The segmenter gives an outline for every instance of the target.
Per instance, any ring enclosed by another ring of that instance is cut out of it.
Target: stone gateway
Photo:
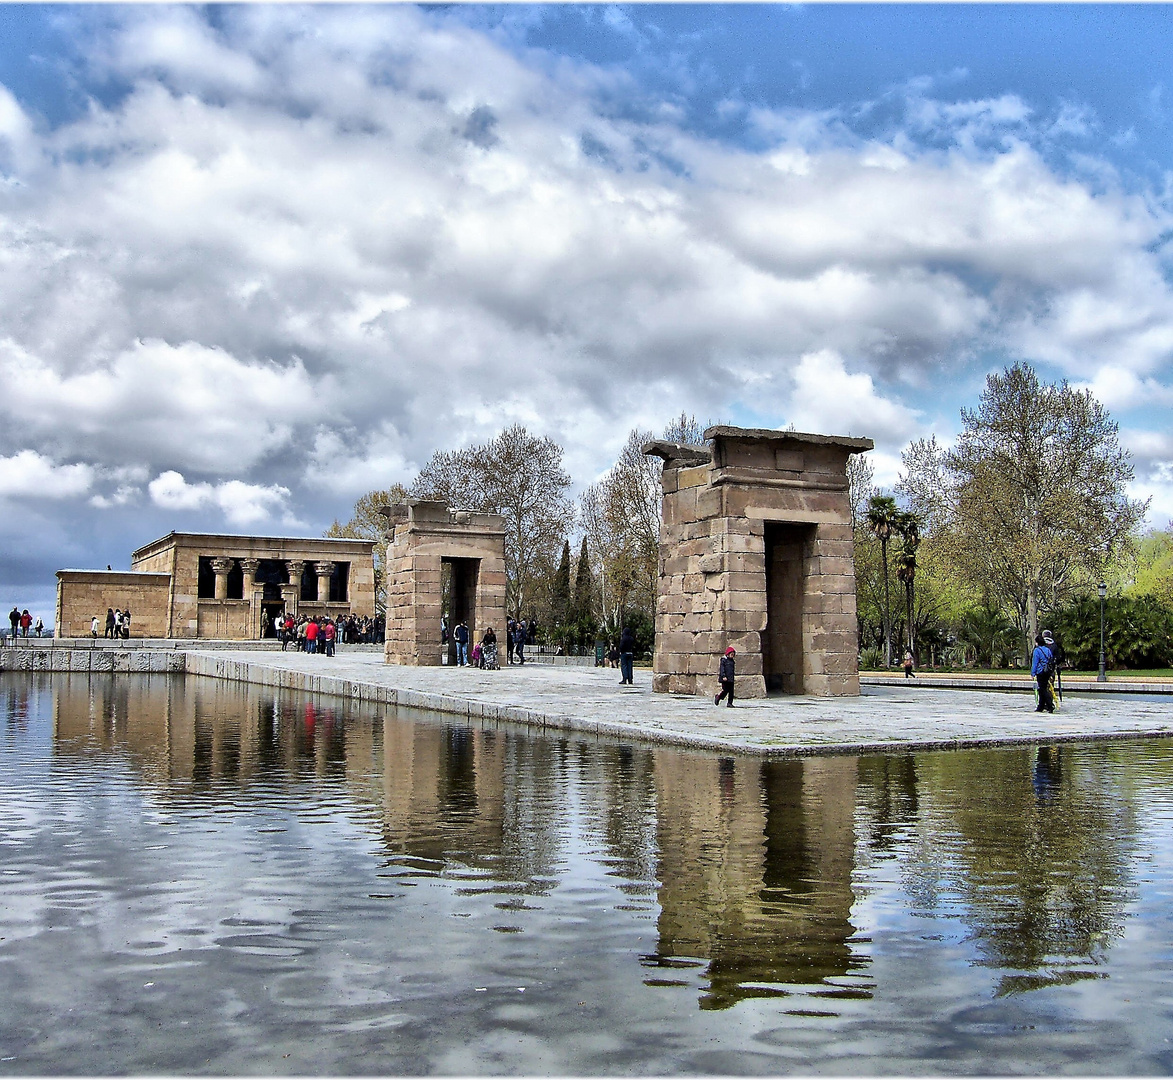
[[[411,499],[404,503],[382,509],[390,524],[386,566],[387,592],[386,663],[428,667],[455,661],[454,645],[442,645],[442,620],[447,616],[449,629],[464,621],[469,630],[470,649],[490,626],[503,642],[506,616],[505,524],[501,515],[454,509],[442,502]]]
[[[660,692],[715,695],[719,658],[728,645],[737,649],[737,696],[760,697],[772,692],[829,696],[859,694],[858,639],[852,533],[846,468],[849,455],[873,449],[872,439],[719,426],[706,430],[707,448],[656,441],[646,444],[643,452],[662,458],[663,519],[661,527],[653,689]]]

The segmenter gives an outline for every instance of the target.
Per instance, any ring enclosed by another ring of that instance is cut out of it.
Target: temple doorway
[[[767,522],[765,526],[767,612],[766,629],[762,635],[763,671],[767,693],[804,694],[804,656],[803,621],[807,575],[805,565],[815,537],[815,525]]]
[[[452,634],[457,624],[463,620],[469,630],[468,649],[470,657],[476,639],[475,610],[480,559],[471,558],[441,558],[441,586],[442,610],[448,615],[449,641],[447,647],[447,663],[453,666],[456,662],[456,644]]]

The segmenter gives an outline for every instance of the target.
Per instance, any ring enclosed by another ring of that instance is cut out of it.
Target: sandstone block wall
[[[495,629],[503,653],[506,616],[506,576],[504,558],[504,526],[501,516],[449,509],[444,503],[413,501],[392,509],[390,523],[393,529],[387,552],[386,569],[387,588],[386,663],[433,667],[442,663],[441,621],[444,614],[442,593],[443,563],[446,559],[473,560],[476,564],[475,593],[469,620],[470,640],[475,642],[490,625]]]
[[[117,571],[63,570],[57,573],[57,598],[54,633],[56,637],[89,637],[91,630],[91,620],[97,614],[101,627],[99,634],[103,634],[107,609],[131,610],[131,636],[137,638],[154,638],[166,636],[167,612],[170,578],[168,574]]]
[[[848,454],[872,448],[870,440],[721,427],[708,430],[709,450],[654,443],[644,449],[665,458],[653,687],[656,691],[689,694],[715,694],[720,657],[729,645],[737,649],[737,694],[742,697],[760,697],[770,690],[821,695],[859,694],[853,551],[846,474]]]

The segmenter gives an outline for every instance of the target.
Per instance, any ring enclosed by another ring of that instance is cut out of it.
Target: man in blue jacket
[[[1042,634],[1037,634],[1036,639],[1036,646],[1032,655],[1031,675],[1036,679],[1038,691],[1038,702],[1035,712],[1043,712],[1054,713],[1054,701],[1051,690],[1051,672],[1053,664],[1053,654],[1044,641]]]

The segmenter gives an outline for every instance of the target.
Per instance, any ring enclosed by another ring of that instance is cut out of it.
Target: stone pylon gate
[[[387,603],[385,662],[423,667],[442,664],[441,619],[447,613],[450,629],[463,619],[470,629],[470,643],[479,639],[487,628],[492,627],[503,644],[506,619],[505,529],[502,516],[449,508],[445,503],[412,499],[384,510],[390,526],[386,565]],[[449,609],[445,613],[443,592],[445,575],[449,575]]]
[[[663,521],[661,531],[653,686],[654,691],[714,695],[720,656],[730,644],[737,650],[737,695],[757,698],[771,691],[829,696],[859,694],[858,637],[852,534],[846,466],[849,455],[874,448],[870,439],[718,426],[705,431],[708,448],[654,441],[644,447],[645,452],[663,458]]]

